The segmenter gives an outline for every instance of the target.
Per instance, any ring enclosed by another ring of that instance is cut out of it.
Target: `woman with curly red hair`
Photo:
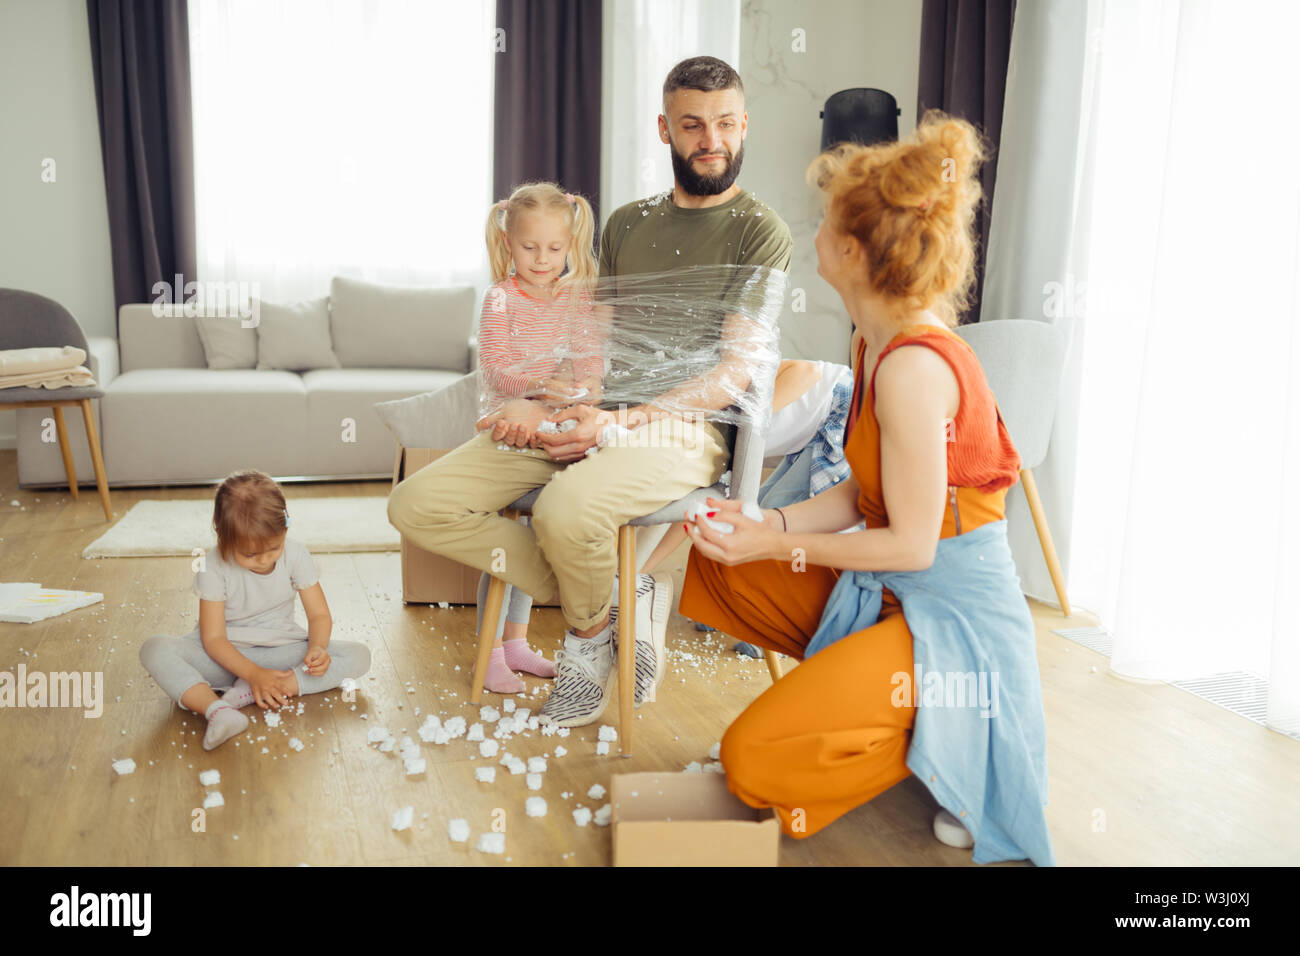
[[[679,611],[741,639],[802,661],[739,715],[722,740],[721,757],[731,791],[752,807],[774,807],[786,834],[804,838],[916,772],[943,808],[935,822],[935,835],[954,846],[975,846],[975,862],[1028,858],[1041,865],[1054,862],[1042,809],[1046,802],[1045,738],[1033,626],[1006,542],[1005,497],[1021,466],[975,354],[952,329],[974,286],[973,218],[982,193],[976,174],[986,150],[971,124],[931,111],[906,141],[869,147],[846,143],[817,157],[807,177],[825,193],[825,214],[816,236],[819,274],[839,292],[860,339],[844,448],[852,476],[825,492],[752,520],[740,513],[740,501],[709,500],[713,513],[735,531],[722,534],[703,520],[685,524],[693,544]]]

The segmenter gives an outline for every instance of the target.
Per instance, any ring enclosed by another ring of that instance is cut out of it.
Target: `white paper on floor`
[[[215,546],[215,535],[212,529],[212,498],[162,501],[148,500],[137,502],[112,528],[82,551],[82,558],[190,555],[194,548],[207,549]],[[287,507],[291,520],[291,534],[313,553],[393,551],[400,549],[400,534],[387,519],[387,495],[319,498],[296,498],[288,501]]]
[[[103,593],[43,588],[39,583],[12,582],[0,584],[0,621],[16,623],[34,623],[103,601]]]

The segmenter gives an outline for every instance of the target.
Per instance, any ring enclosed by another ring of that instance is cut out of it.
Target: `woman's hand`
[[[556,412],[549,420],[557,423],[572,419],[578,422],[577,426],[565,432],[537,434],[535,447],[542,447],[554,461],[567,463],[585,457],[586,451],[597,444],[601,432],[606,426],[617,422],[617,416],[611,411],[597,409],[584,402]]]
[[[308,650],[303,663],[308,674],[312,676],[322,676],[328,669],[331,662],[330,656],[324,648],[313,647]]]
[[[730,524],[734,529],[732,533],[724,533],[709,527],[707,523],[695,520],[685,515],[684,527],[693,547],[699,550],[701,555],[728,566],[784,556],[780,531],[775,530],[770,518],[759,523],[743,514],[741,501],[732,499],[719,500],[710,497],[705,500],[710,509],[706,515],[713,520]]]
[[[274,706],[279,707],[285,706],[292,695],[290,691],[290,682],[294,678],[290,670],[273,670],[260,667],[247,678],[257,704],[264,709]]]

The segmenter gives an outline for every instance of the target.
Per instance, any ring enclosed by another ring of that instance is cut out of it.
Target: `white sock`
[[[223,701],[219,699],[209,705],[205,712],[208,724],[203,743],[204,750],[211,750],[235,736],[250,725],[247,717]]]
[[[566,639],[571,638],[578,641],[589,642],[593,644],[601,644],[610,640],[611,636],[611,624],[607,621],[606,625],[601,631],[589,638],[583,638],[578,636],[573,629],[569,629],[566,634]]]

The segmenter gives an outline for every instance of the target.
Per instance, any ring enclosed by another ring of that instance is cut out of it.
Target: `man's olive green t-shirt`
[[[602,289],[611,288],[615,296],[634,296],[645,288],[639,281],[631,294],[618,290],[617,276],[668,272],[688,267],[730,265],[761,266],[788,273],[793,243],[787,224],[768,206],[743,189],[733,199],[721,205],[704,208],[682,208],[672,202],[671,191],[620,207],[610,215],[601,237],[599,269]],[[644,355],[615,351],[605,383],[602,409],[650,402],[690,374],[705,374],[721,359],[722,310],[694,310],[688,323],[679,313],[655,329],[654,338],[675,366],[666,383],[662,371],[664,361],[652,353]],[[615,339],[620,319],[636,309],[615,308]],[[710,300],[725,300],[725,291],[707,293]],[[734,440],[734,426],[725,426],[729,447]],[[646,322],[640,315],[629,321]]]

